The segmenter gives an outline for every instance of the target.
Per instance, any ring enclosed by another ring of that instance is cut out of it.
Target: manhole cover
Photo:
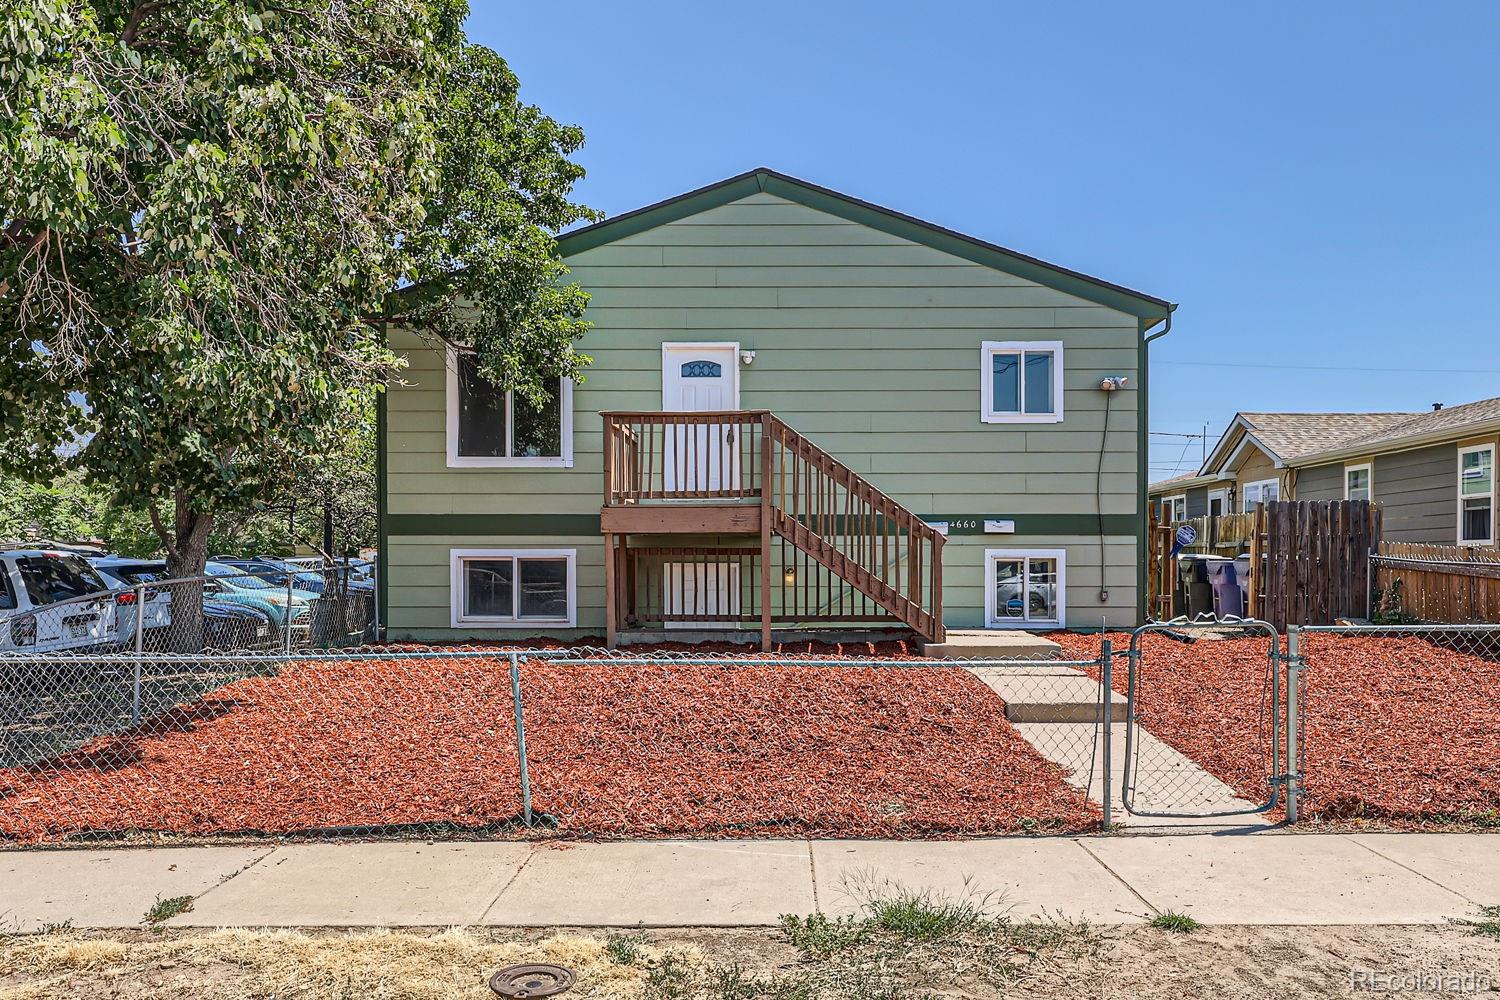
[[[530,998],[551,996],[564,992],[575,984],[575,976],[571,971],[559,966],[547,964],[514,965],[496,972],[490,979],[489,984],[492,990],[500,996],[510,998]]]

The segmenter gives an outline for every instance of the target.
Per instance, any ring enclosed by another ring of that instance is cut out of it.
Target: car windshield
[[[139,583],[149,583],[165,578],[165,570],[161,568],[155,568],[147,566],[109,566],[100,570],[132,584]]]
[[[41,556],[19,557],[17,564],[27,593],[33,605],[41,606],[105,591],[109,588],[96,572],[79,556],[50,554]]]
[[[205,571],[212,576],[223,578],[229,586],[244,589],[277,589],[274,585],[251,574],[244,570],[217,563],[208,563]]]

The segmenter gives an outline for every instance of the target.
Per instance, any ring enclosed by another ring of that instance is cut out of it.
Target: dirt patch
[[[1449,974],[1500,983],[1500,940],[1469,935],[1463,928],[1209,928],[1182,935],[1146,928],[1094,928],[1063,924],[1023,926],[1000,932],[1009,949],[1004,970],[978,963],[975,941],[908,942],[897,957],[893,941],[836,942],[829,953],[794,947],[780,931],[680,931],[608,936],[598,932],[261,932],[78,934],[69,932],[0,940],[0,996],[13,1000],[105,995],[123,1000],[235,1000],[247,996],[293,996],[314,1000],[359,996],[401,997],[409,1000],[492,999],[484,978],[505,964],[541,961],[563,963],[579,973],[579,983],[566,996],[618,1000],[689,998],[708,1000],[867,1000],[874,997],[1067,998],[1086,997],[1176,1000],[1201,997],[1258,999],[1360,996],[1351,986],[1359,975]],[[885,953],[890,964],[872,977],[861,972],[865,959]]]
[[[965,669],[836,666],[553,664],[535,660],[522,668],[533,800],[544,834],[603,837],[800,835],[904,838],[1086,830],[1098,825],[1099,811],[1005,721],[1003,701]],[[151,831],[206,836],[234,833],[473,831],[516,838],[539,833],[515,824],[522,807],[508,660],[481,658],[302,662],[268,676],[246,678],[148,719],[136,729],[88,741],[73,751],[0,773],[0,834],[25,843],[56,841],[85,832]]]
[[[1305,637],[1303,768],[1307,788],[1306,817],[1312,821],[1374,823],[1404,829],[1435,827],[1500,828],[1500,663],[1411,636],[1372,637],[1313,634]],[[1184,643],[1159,635],[1143,635],[1137,702],[1141,726],[1250,799],[1266,796],[1271,730],[1268,639],[1226,639]],[[1098,635],[1054,634],[1070,655],[1086,658],[1098,654]],[[1117,663],[1113,686],[1124,694],[1128,673]],[[1129,635],[1114,634],[1116,650],[1128,647]]]

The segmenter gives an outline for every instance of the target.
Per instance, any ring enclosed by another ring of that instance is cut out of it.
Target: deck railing
[[[606,506],[693,500],[711,503],[760,502],[767,529],[760,550],[626,550],[622,568],[622,618],[661,621],[747,620],[766,615],[773,620],[808,622],[895,619],[935,642],[942,639],[942,534],[767,410],[690,413],[604,412],[604,502]]]

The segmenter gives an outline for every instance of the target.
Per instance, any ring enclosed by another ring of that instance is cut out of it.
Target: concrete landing
[[[923,644],[923,654],[928,657],[948,659],[1062,659],[1062,650],[1060,644],[1041,636],[1018,630],[949,630],[945,642]]]
[[[1005,701],[1006,718],[1013,723],[1091,723],[1102,718],[1100,702],[1101,685],[1077,668],[1039,662],[1034,666],[1023,665],[999,667],[976,666],[967,668]],[[1127,698],[1116,692],[1111,692],[1109,717],[1114,721],[1123,723],[1127,717]]]

